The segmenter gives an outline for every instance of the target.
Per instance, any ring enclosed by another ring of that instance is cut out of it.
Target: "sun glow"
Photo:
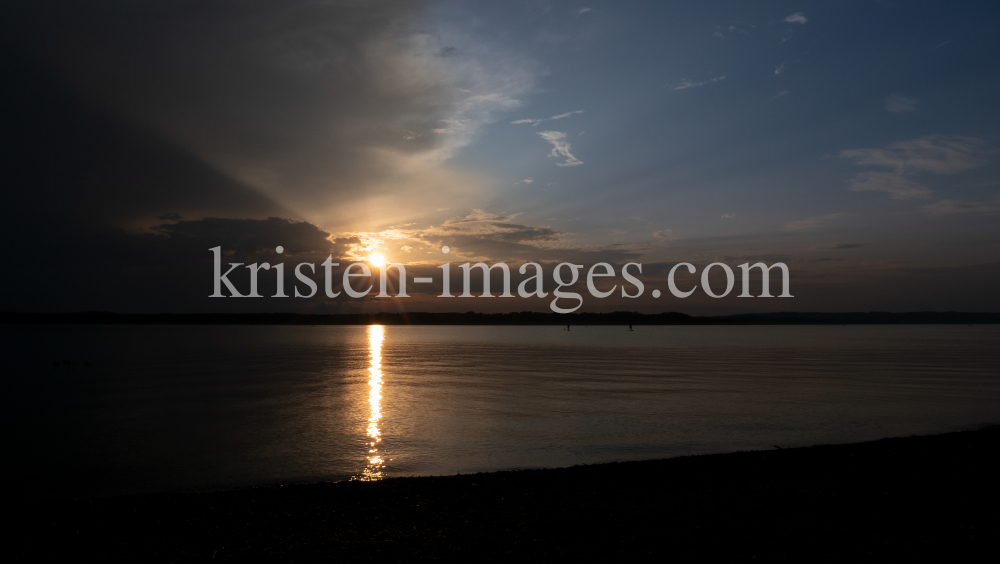
[[[375,266],[380,268],[384,267],[386,261],[383,255],[378,253],[372,253],[368,258],[368,262]]]

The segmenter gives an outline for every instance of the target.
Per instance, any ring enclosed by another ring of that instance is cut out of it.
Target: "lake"
[[[202,490],[266,484],[467,473],[846,442],[965,429],[1000,422],[1000,325],[786,326],[637,326],[633,332],[618,326],[573,327],[545,326],[204,326],[8,325],[0,327],[5,351],[3,419],[8,438],[5,474],[17,490],[34,495],[79,497],[145,492]]]

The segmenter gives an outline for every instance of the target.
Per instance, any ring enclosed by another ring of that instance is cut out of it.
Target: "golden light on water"
[[[370,360],[369,375],[369,404],[370,414],[367,430],[367,444],[368,448],[367,465],[358,479],[364,481],[380,480],[383,476],[384,460],[380,455],[378,447],[381,440],[381,433],[379,427],[379,422],[382,416],[381,407],[383,375],[381,365],[381,350],[384,337],[384,328],[379,325],[370,325],[368,331]]]

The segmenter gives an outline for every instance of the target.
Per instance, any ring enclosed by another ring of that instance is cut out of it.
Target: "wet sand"
[[[671,459],[441,477],[395,478],[373,483],[350,482],[276,486],[216,492],[127,496],[86,500],[46,501],[12,498],[6,506],[15,562],[51,559],[128,562],[339,561],[555,562],[584,560],[617,561],[645,559],[709,562],[756,562],[782,560],[804,562],[897,562],[933,557],[946,561],[970,560],[975,553],[994,554],[1000,533],[1000,496],[997,485],[1000,454],[1000,426],[932,436],[884,439],[865,443],[685,457]]]

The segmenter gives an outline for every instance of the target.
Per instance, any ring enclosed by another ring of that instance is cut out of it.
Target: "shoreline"
[[[321,314],[280,313],[124,314],[105,312],[49,313],[0,312],[0,324],[17,325],[51,324],[72,325],[297,325],[432,325],[541,326],[582,325],[720,326],[799,325],[915,325],[938,324],[987,325],[1000,324],[1000,312],[794,312],[778,312],[709,316],[693,316],[677,312],[647,313],[620,311],[603,313],[587,312],[562,314],[542,312],[479,313],[471,311],[464,313],[436,313],[432,312]]]
[[[55,552],[68,558],[120,562],[165,561],[310,561],[315,559],[401,561],[566,561],[586,559],[621,561],[646,556],[710,562],[809,561],[903,561],[939,554],[954,562],[959,555],[991,550],[1000,530],[1000,494],[994,493],[1000,425],[982,429],[845,444],[688,456],[665,459],[435,477],[398,477],[375,482],[341,482],[259,487],[195,493],[133,495],[64,501],[19,499],[9,507],[17,518],[15,552],[26,559]]]

